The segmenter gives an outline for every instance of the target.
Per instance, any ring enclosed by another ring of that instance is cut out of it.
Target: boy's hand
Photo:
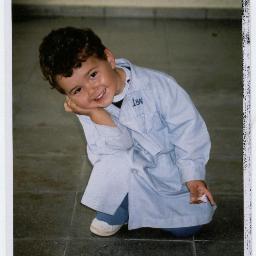
[[[66,99],[64,103],[64,108],[66,112],[74,113],[82,115],[92,116],[90,115],[93,113],[94,109],[86,109],[82,108],[77,105],[68,97],[66,97]]]
[[[112,127],[116,127],[116,125],[113,121],[110,115],[104,108],[100,108],[86,109],[82,108],[77,105],[68,97],[66,97],[66,101],[64,103],[64,108],[66,112],[77,113],[75,114],[85,115],[89,117],[93,122],[97,124],[104,125]]]
[[[190,203],[195,204],[199,204],[203,202],[203,196],[205,195],[209,201],[210,201],[211,205],[215,205],[215,203],[212,195],[210,191],[208,190],[206,185],[204,181],[200,180],[191,180],[193,181],[186,182],[186,184],[190,192]]]

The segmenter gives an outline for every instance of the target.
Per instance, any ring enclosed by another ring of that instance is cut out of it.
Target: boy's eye
[[[90,74],[90,78],[95,78],[97,74],[96,70],[95,72],[94,72]]]
[[[78,88],[74,90],[72,94],[74,95],[80,92],[81,90],[81,88]]]

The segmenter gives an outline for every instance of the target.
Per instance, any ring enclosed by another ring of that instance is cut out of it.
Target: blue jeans
[[[111,225],[121,225],[127,223],[129,218],[128,207],[128,195],[126,195],[126,196],[121,204],[114,214],[115,215],[111,215],[100,212],[96,212],[96,218],[105,222],[106,222]],[[162,230],[166,231],[176,237],[188,237],[193,235],[197,233],[201,230],[202,226],[201,225],[197,226],[186,227],[174,228],[167,228]]]

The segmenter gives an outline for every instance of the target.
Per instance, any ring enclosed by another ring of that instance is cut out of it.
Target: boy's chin
[[[102,108],[106,108],[112,104],[112,102],[109,102],[104,104],[103,103]]]
[[[110,99],[109,99],[104,102],[102,102],[101,107],[104,108],[105,108],[111,105],[113,100],[112,98]]]

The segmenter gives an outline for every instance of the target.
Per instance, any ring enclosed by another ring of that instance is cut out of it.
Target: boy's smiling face
[[[86,61],[82,63],[81,67],[73,69],[73,73],[71,77],[57,76],[57,81],[59,86],[63,88],[67,96],[78,106],[84,109],[92,109],[100,107],[102,108],[106,107],[111,104],[114,96],[122,91],[124,86],[124,82],[125,78],[124,71],[120,69],[115,67],[115,59],[112,53],[106,48],[105,53],[108,60],[103,60],[98,58],[94,56],[89,57]]]

